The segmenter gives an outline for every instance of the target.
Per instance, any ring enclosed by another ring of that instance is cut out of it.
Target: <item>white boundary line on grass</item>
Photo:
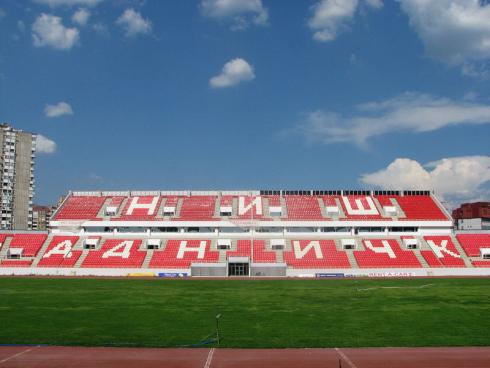
[[[365,288],[361,289],[357,289],[357,291],[365,291],[381,289],[420,289],[436,285],[434,284],[423,284],[425,285],[415,286],[393,286],[377,287]]]
[[[335,348],[335,350],[341,357],[344,360],[349,364],[350,368],[358,368],[347,356],[346,354],[342,352],[339,348]]]

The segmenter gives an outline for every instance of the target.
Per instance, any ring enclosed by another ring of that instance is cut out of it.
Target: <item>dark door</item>
[[[228,271],[229,276],[248,276],[249,272],[249,264],[247,263],[229,263],[228,268],[229,273]]]

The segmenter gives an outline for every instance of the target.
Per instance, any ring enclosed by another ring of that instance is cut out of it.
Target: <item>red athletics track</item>
[[[406,368],[410,367],[425,368],[486,368],[490,367],[490,347],[436,348],[375,348],[307,349],[182,349],[75,347],[17,346],[13,347],[0,347],[0,367],[45,368],[86,368],[90,367],[113,368],[154,368],[158,367],[173,368],[232,368],[287,367],[338,368],[340,360],[341,368],[378,368],[387,367]]]

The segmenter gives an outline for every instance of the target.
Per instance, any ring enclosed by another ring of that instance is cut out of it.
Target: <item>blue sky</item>
[[[0,121],[41,134],[36,170],[36,202],[50,203],[69,190],[224,189],[433,188],[449,202],[474,199],[489,199],[490,161],[490,6],[480,0],[402,0],[398,1],[360,0],[285,1],[269,0],[135,1],[128,0],[5,0],[0,3]]]

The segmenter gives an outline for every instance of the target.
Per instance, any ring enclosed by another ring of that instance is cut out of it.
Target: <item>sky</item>
[[[0,5],[0,121],[38,134],[36,168],[36,203],[48,204],[70,190],[370,189],[431,189],[451,207],[463,201],[490,199],[490,3],[486,0],[306,0],[302,1],[260,0],[141,1],[133,0],[1,0]]]

